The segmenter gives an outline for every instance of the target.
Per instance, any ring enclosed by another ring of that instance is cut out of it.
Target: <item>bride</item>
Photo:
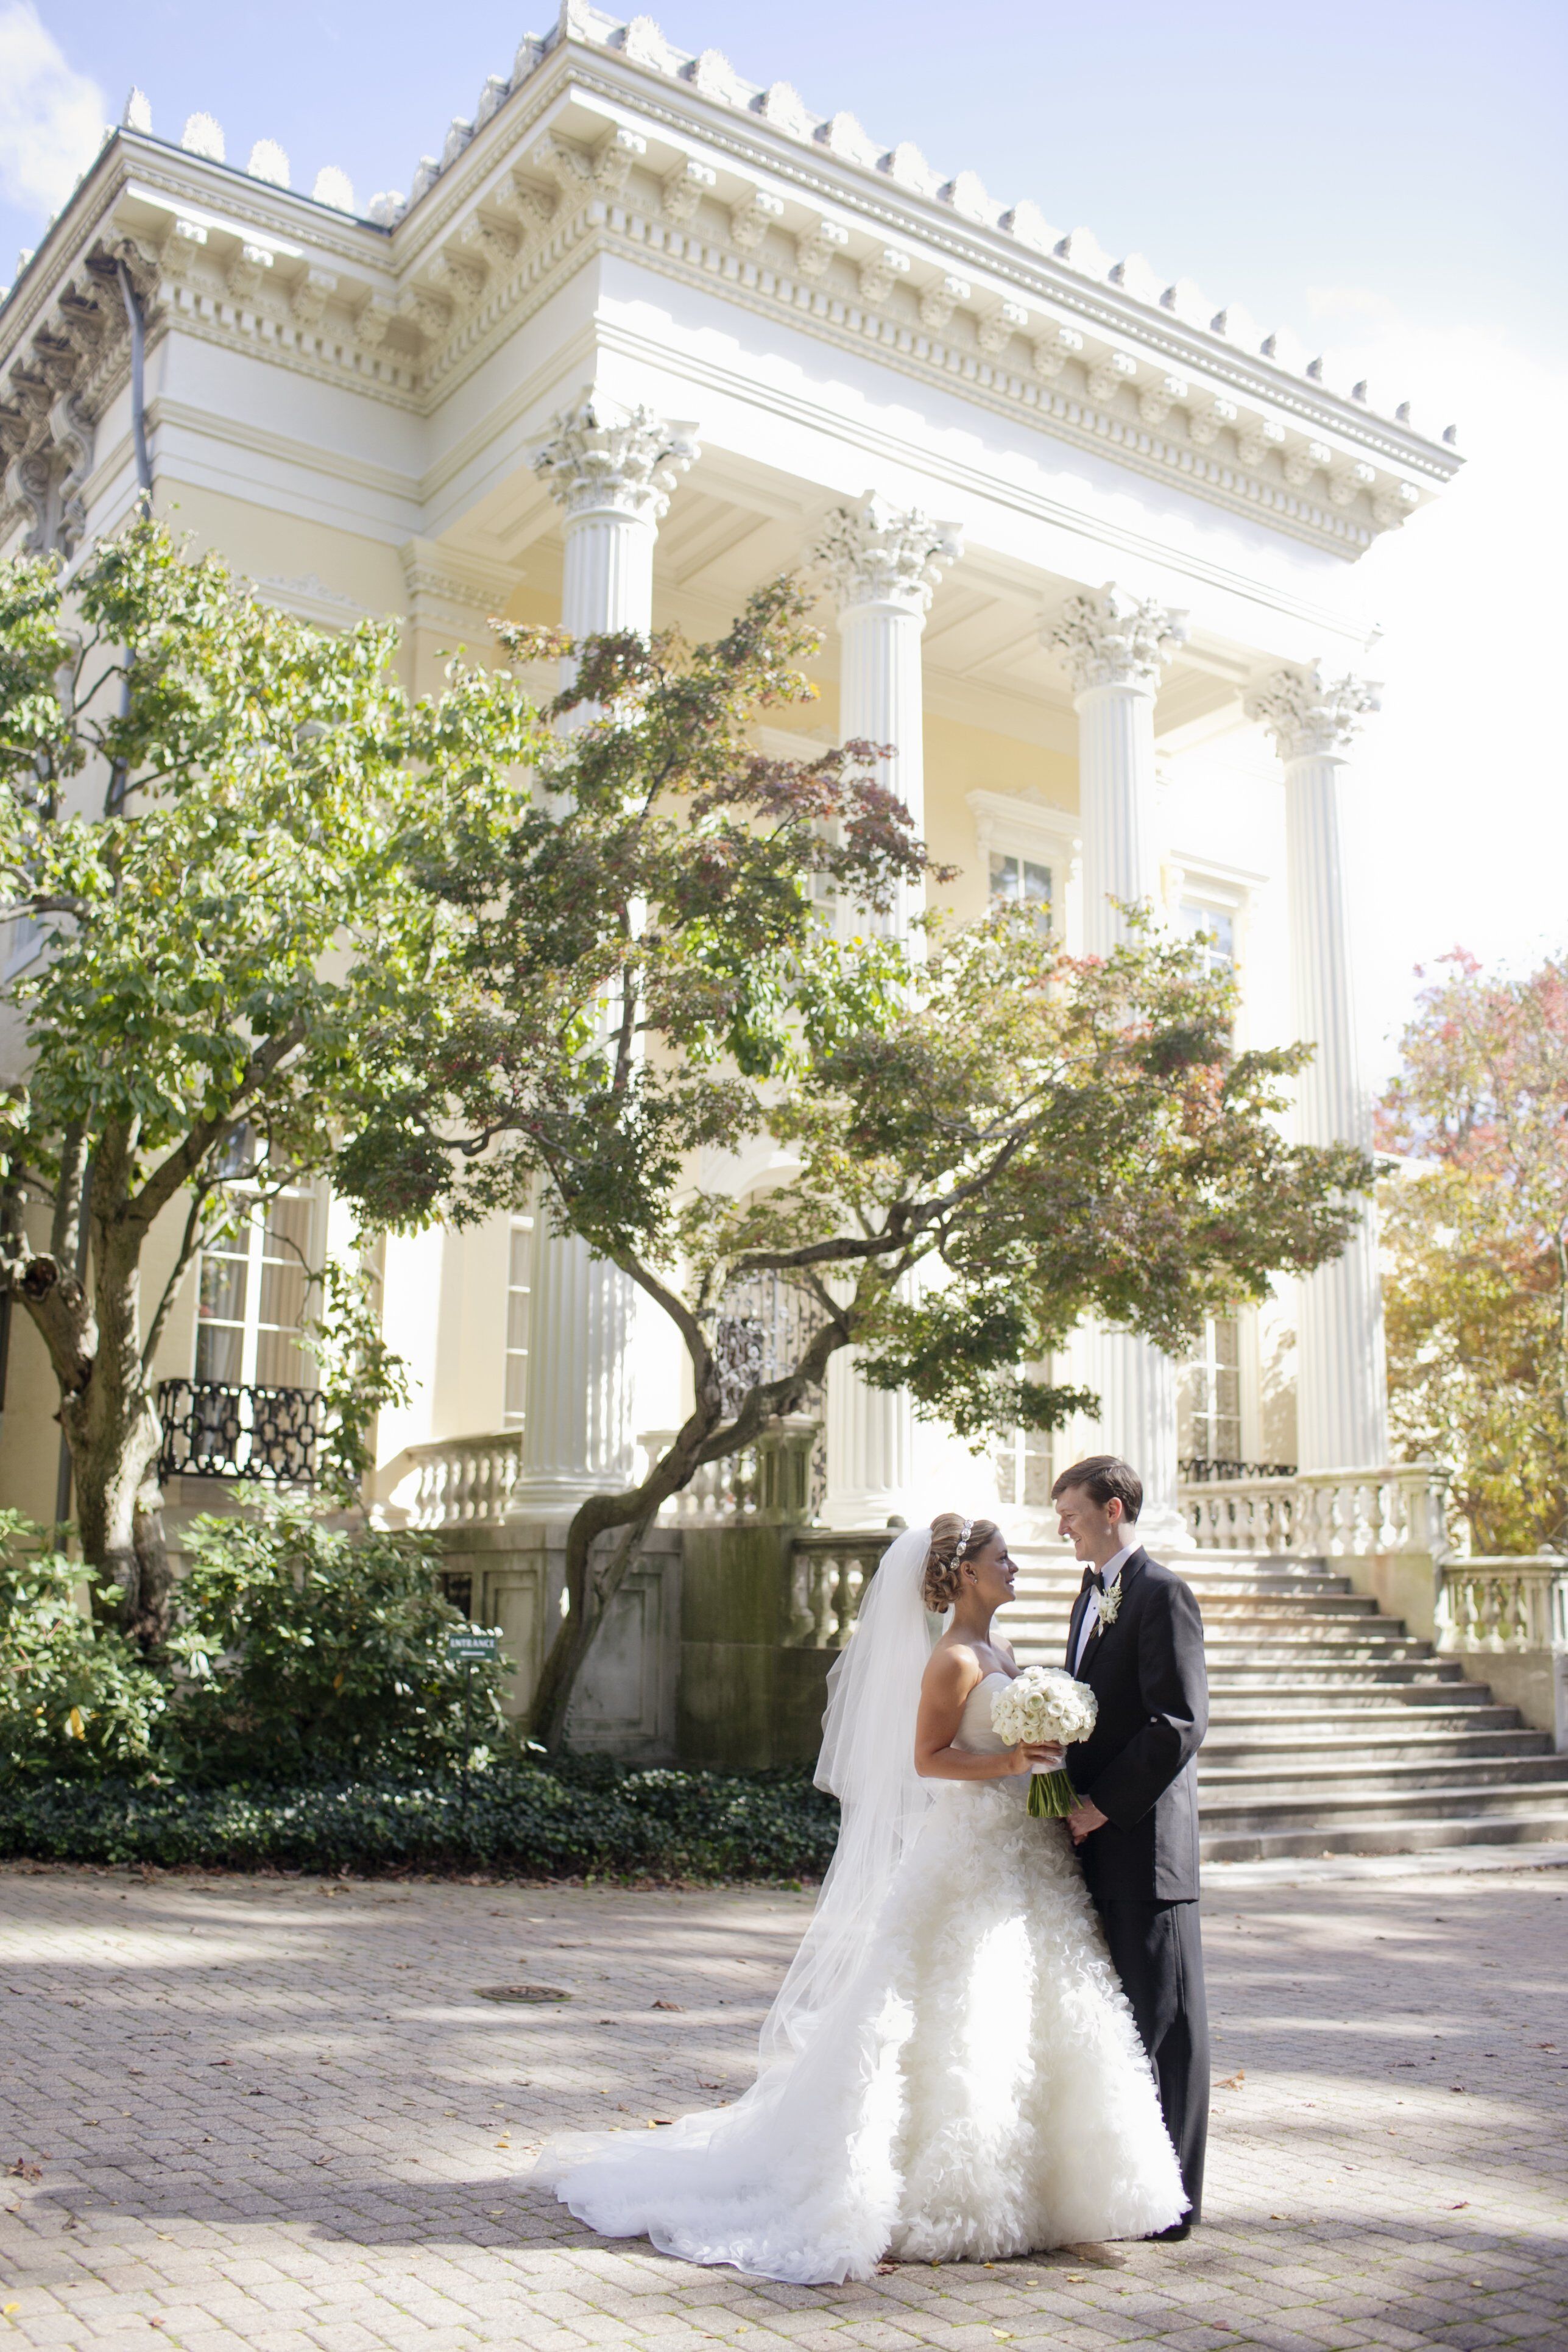
[[[1065,1825],[1030,1817],[1025,1802],[1031,1763],[1059,1764],[1060,1750],[1007,1747],[990,1727],[991,1698],[1018,1669],[991,1621],[1014,1592],[1016,1572],[998,1528],[949,1514],[894,1539],[866,1591],[856,1632],[832,1670],[817,1781],[841,1799],[840,1839],[811,1922],[763,2030],[758,2080],[735,2105],[689,2116],[659,2134],[602,2134],[552,2142],[536,2170],[578,2219],[607,2237],[645,2235],[663,2252],[805,2284],[868,2277],[881,2260],[990,2260],[1079,2242],[1145,2236],[1176,2222],[1186,2205],[1147,2058],[1100,1933]],[[931,1617],[952,1612],[933,1648]]]

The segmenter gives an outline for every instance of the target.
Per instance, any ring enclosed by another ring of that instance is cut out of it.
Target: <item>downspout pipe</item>
[[[144,384],[145,323],[141,302],[124,258],[117,256],[115,268],[128,321],[131,343],[132,435],[142,515],[151,516],[153,483],[146,436]]]

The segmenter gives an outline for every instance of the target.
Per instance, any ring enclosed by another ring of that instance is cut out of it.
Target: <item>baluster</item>
[[[834,1623],[834,1600],[837,1579],[837,1559],[830,1551],[816,1556],[811,1598],[816,1648],[829,1648]]]

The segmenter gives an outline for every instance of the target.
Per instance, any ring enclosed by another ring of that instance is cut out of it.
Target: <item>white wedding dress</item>
[[[733,2106],[689,2116],[671,2127],[553,2144],[539,2168],[576,2217],[605,2236],[646,2236],[662,2252],[803,2284],[870,2276],[879,2259],[988,2260],[1084,2241],[1140,2237],[1176,2221],[1186,2205],[1148,2061],[1106,1948],[1064,1823],[1027,1815],[1027,1775],[982,1782],[923,1781],[920,1815],[861,1934],[849,1922],[854,1958],[831,1974],[830,1992],[786,2020],[787,2050],[769,2049],[756,2086]],[[991,1727],[991,1698],[1008,1677],[993,1672],[970,1693],[955,1746],[995,1753],[1005,1745]]]

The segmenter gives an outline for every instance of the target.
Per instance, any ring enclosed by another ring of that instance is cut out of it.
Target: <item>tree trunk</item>
[[[151,1649],[166,1636],[170,1577],[155,1468],[163,1433],[141,1363],[139,1235],[94,1219],[93,1280],[96,1339],[89,1375],[81,1386],[62,1397],[60,1419],[71,1454],[83,1559],[119,1591],[114,1619],[121,1630]]]

